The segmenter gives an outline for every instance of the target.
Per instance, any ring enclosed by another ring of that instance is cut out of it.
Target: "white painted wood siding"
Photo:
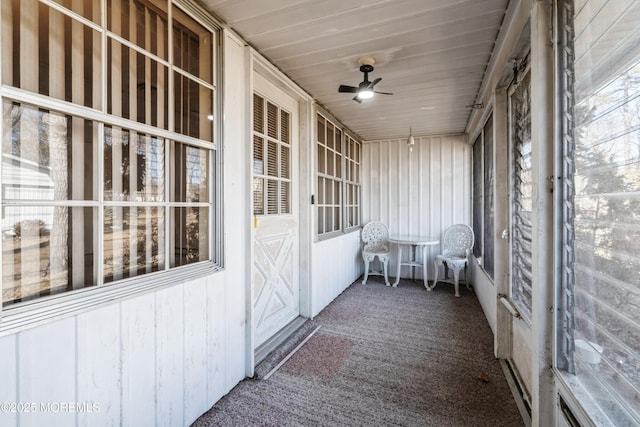
[[[368,142],[364,142],[362,159],[363,225],[370,221],[380,220],[387,225],[391,234],[412,234],[437,237],[441,239],[444,232],[450,225],[458,223],[471,224],[471,146],[467,144],[464,136],[415,137],[416,144],[411,153],[406,144],[406,138]],[[428,259],[429,265],[429,279],[433,278],[433,260],[440,251],[440,246],[434,246],[429,249]],[[392,246],[392,257],[388,267],[390,275],[395,276],[397,267],[396,248]],[[401,277],[410,277],[409,268],[402,268]],[[422,273],[416,269],[416,278],[421,278]]]
[[[316,315],[357,279],[363,274],[363,263],[361,255],[361,248],[360,231],[349,233],[315,243],[312,248],[312,316]]]
[[[229,78],[225,80],[225,125],[223,139],[226,163],[224,170],[224,270],[194,280],[185,280],[140,296],[114,302],[89,311],[0,337],[0,402],[36,403],[38,411],[30,413],[0,411],[0,426],[78,425],[175,426],[189,425],[246,376],[247,347],[246,262],[250,221],[248,173],[248,145],[238,141],[245,141],[247,85],[243,79]],[[241,77],[248,64],[244,42],[225,32],[225,70]],[[67,403],[97,404],[95,412],[40,411],[40,403],[56,405]]]
[[[235,280],[228,281],[224,272],[209,277],[179,284],[145,295],[0,338],[0,349],[3,355],[1,397],[3,402],[36,403],[38,410],[31,413],[0,413],[0,425],[152,425],[183,426],[191,423],[244,377],[243,346],[233,346],[232,334],[243,336],[243,327],[230,325],[223,319],[234,319],[234,311],[244,311],[244,306],[228,304],[235,298]],[[96,411],[86,412],[40,410],[42,404],[60,405],[69,402],[92,405]]]

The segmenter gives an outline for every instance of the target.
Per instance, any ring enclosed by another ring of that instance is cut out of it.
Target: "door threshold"
[[[269,354],[271,353],[285,342],[310,319],[299,316],[284,327],[261,345],[257,347],[254,353],[254,366],[256,366],[266,359]]]

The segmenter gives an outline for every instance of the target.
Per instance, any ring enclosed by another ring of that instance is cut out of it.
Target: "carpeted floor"
[[[442,284],[432,292],[426,292],[421,282],[401,281],[398,288],[392,288],[372,279],[365,287],[355,282],[313,320],[321,327],[298,352],[267,380],[244,380],[210,410],[195,422],[195,426],[523,426],[522,421],[498,361],[493,357],[493,338],[476,296],[461,285],[461,298],[454,298],[452,285]]]

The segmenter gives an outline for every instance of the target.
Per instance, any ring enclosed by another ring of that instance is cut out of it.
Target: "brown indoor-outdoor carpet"
[[[194,426],[518,426],[524,425],[501,369],[499,361],[493,357],[493,336],[475,294],[461,285],[461,298],[454,298],[452,285],[440,284],[433,292],[427,292],[420,282],[402,280],[397,288],[386,287],[383,283],[370,279],[367,285],[354,283],[316,317],[313,322],[322,327],[288,361],[267,380],[251,379],[244,380],[195,422]]]

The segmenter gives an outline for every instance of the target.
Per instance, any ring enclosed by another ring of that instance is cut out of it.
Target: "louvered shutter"
[[[291,213],[291,118],[290,114],[258,94],[254,94],[253,149],[253,195],[254,215],[275,215]]]
[[[520,310],[523,316],[530,321],[531,317],[532,291],[532,178],[531,103],[530,97],[531,89],[531,83],[530,72],[527,70],[520,81],[516,82],[510,98],[511,141],[512,145],[511,166],[512,193],[511,202],[512,215],[511,220],[512,241],[511,248],[511,298]]]

